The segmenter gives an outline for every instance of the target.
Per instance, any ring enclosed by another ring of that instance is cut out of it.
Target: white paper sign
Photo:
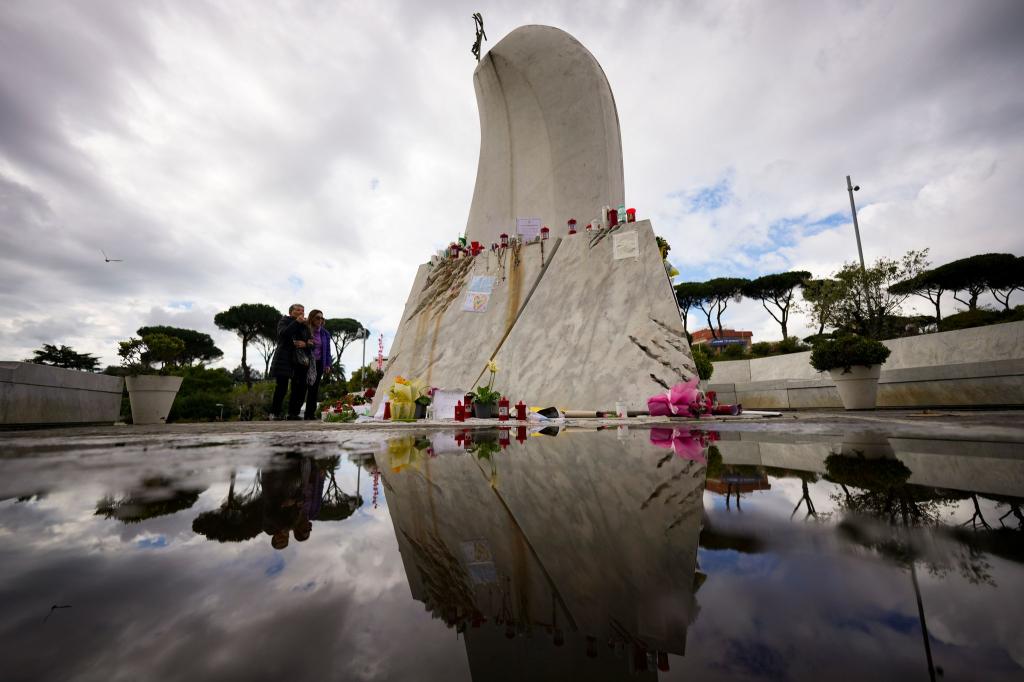
[[[541,218],[516,218],[517,228],[517,233],[522,236],[523,241],[528,242],[540,236],[541,222]]]
[[[639,254],[638,233],[635,230],[627,232],[613,234],[613,260],[617,260],[629,258],[638,258]]]
[[[455,407],[457,403],[463,399],[465,395],[465,391],[459,390],[439,390],[435,391],[433,399],[434,415],[434,419],[454,419],[455,415]]]

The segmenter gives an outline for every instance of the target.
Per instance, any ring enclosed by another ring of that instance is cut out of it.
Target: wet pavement
[[[357,428],[315,424],[221,424],[24,431],[0,434],[0,674],[3,680],[602,680],[1023,679],[1024,664],[1024,413],[791,414],[775,420],[651,424],[580,421],[566,426],[456,429],[451,425]]]

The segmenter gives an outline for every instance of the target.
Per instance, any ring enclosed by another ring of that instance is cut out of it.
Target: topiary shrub
[[[853,366],[863,366],[867,367],[884,363],[890,354],[890,350],[882,343],[865,337],[853,335],[848,335],[821,342],[814,346],[810,358],[810,363],[817,371],[826,371],[842,368],[845,372],[849,372]]]

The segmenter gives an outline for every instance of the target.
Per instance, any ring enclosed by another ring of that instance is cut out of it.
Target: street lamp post
[[[860,190],[859,186],[852,185],[850,176],[848,174],[846,177],[853,221],[855,232],[860,262],[863,272],[866,272],[865,263],[862,248],[856,209],[853,192]]]
[[[362,330],[362,364],[360,370],[360,391],[364,390],[365,376],[365,351],[366,341],[369,335],[369,330],[364,328]]]

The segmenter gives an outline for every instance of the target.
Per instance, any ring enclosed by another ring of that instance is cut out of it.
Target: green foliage
[[[888,288],[890,292],[897,295],[915,295],[926,299],[931,302],[935,309],[935,320],[941,320],[941,310],[940,306],[942,294],[948,290],[936,270],[926,270],[911,278],[895,283]]]
[[[716,324],[718,333],[722,331],[722,317],[730,301],[739,302],[743,296],[742,292],[744,287],[749,284],[749,280],[742,278],[732,278],[724,277],[711,279],[702,284],[703,298],[697,302],[696,306],[704,312],[713,337],[717,339]],[[711,320],[714,314],[715,321]]]
[[[695,346],[691,348],[692,355],[696,368],[699,379],[705,381],[710,380],[713,374],[714,368],[713,363],[700,346]]]
[[[133,338],[119,343],[118,355],[122,360],[122,365],[132,374],[150,374],[155,373],[168,374],[184,351],[185,345],[180,339],[162,334],[153,334],[138,338]],[[161,367],[154,367],[157,363]]]
[[[487,367],[490,377],[486,386],[479,386],[476,390],[472,392],[474,402],[483,405],[493,405],[497,403],[501,396],[500,392],[493,390],[493,385],[497,370],[497,366],[493,361],[489,361]]]
[[[741,288],[742,296],[761,301],[764,308],[781,327],[783,340],[788,337],[788,320],[794,297],[794,290],[801,286],[812,277],[808,271],[792,271],[765,275],[745,283]]]
[[[58,347],[50,344],[44,344],[42,348],[33,352],[34,357],[27,361],[32,363],[53,366],[70,369],[93,372],[98,369],[99,359],[92,355],[85,353],[78,353],[68,346],[62,345]]]
[[[1009,300],[1012,293],[1017,290],[1024,290],[1024,257],[1017,257],[1012,260],[1001,259],[990,267],[987,277],[987,283],[993,295],[999,303],[1003,304],[1005,310],[1010,310]]]
[[[274,380],[254,383],[251,387],[244,384],[235,384],[229,397],[229,403],[231,407],[232,418],[237,417],[241,421],[263,420],[270,412],[275,384]]]
[[[835,334],[831,333],[814,334],[803,338],[803,342],[812,346],[822,341],[829,339],[834,338]]]
[[[927,249],[920,251],[909,251],[898,260],[881,258],[864,271],[858,263],[847,263],[834,277],[840,287],[838,300],[833,311],[833,324],[843,331],[877,339],[883,337],[886,319],[899,313],[901,305],[910,295],[893,289],[894,285],[919,276],[927,268]]]
[[[758,342],[751,345],[751,357],[758,358],[782,355],[807,351],[810,347],[796,337],[788,337],[780,341],[766,342]]]
[[[211,369],[200,366],[179,368],[174,373],[183,377],[182,385],[174,402],[167,421],[213,421],[220,417],[222,410],[217,404],[223,405],[223,414],[225,419],[230,419],[233,415],[232,394],[234,386],[234,380],[229,372],[222,368]]]
[[[500,392],[492,389],[491,387],[482,385],[472,392],[474,402],[481,404],[496,404],[501,396]]]
[[[954,292],[954,299],[968,306],[968,310],[976,310],[978,297],[992,285],[998,291],[1005,285],[1011,285],[1015,278],[1014,273],[1018,272],[1016,279],[1020,287],[1019,262],[1013,255],[1004,253],[990,253],[976,255],[950,262],[935,269],[934,279],[946,289]],[[963,294],[963,298],[956,294]]]
[[[837,338],[824,341],[814,346],[810,358],[810,363],[817,371],[825,371],[842,368],[847,372],[854,366],[863,366],[867,367],[884,363],[891,352],[885,345],[878,341],[866,337],[853,335],[844,335]]]
[[[723,347],[716,357],[717,360],[732,360],[747,358],[747,350],[744,344],[731,344]]]
[[[674,286],[678,304],[684,324],[684,330],[689,335],[687,323],[688,317],[688,313],[691,309],[699,307],[701,303],[705,301],[707,297],[707,290],[703,282],[683,282]]]
[[[1018,306],[1010,311],[996,311],[984,308],[962,311],[944,318],[939,325],[940,331],[950,331],[1007,322],[1018,321],[1024,319],[1024,306]]]
[[[259,336],[276,338],[276,326],[282,316],[274,307],[264,304],[256,304],[244,303],[230,308],[217,314],[214,319],[215,324],[222,329],[235,332],[242,343],[242,365],[245,371],[246,384],[252,386],[252,379],[247,362],[247,352],[248,344]]]
[[[383,371],[377,369],[372,365],[366,365],[365,367],[355,370],[347,381],[348,392],[355,392],[370,388],[376,389],[383,376]]]
[[[802,291],[802,295],[806,304],[804,308],[809,314],[811,318],[819,327],[818,335],[824,334],[825,327],[832,327],[836,325],[836,316],[839,303],[843,296],[844,287],[839,281],[832,279],[817,279],[805,281]]]
[[[137,330],[138,336],[144,338],[155,334],[163,335],[181,340],[185,346],[178,361],[179,364],[188,365],[209,363],[223,356],[223,352],[215,346],[213,339],[208,334],[194,330],[169,326],[144,326]]]
[[[335,361],[340,366],[342,356],[347,346],[352,342],[369,337],[369,330],[365,329],[359,321],[351,318],[332,318],[324,320],[324,326],[331,335]]]
[[[321,402],[333,402],[346,396],[349,392],[346,383],[343,381],[320,386],[319,394]]]

